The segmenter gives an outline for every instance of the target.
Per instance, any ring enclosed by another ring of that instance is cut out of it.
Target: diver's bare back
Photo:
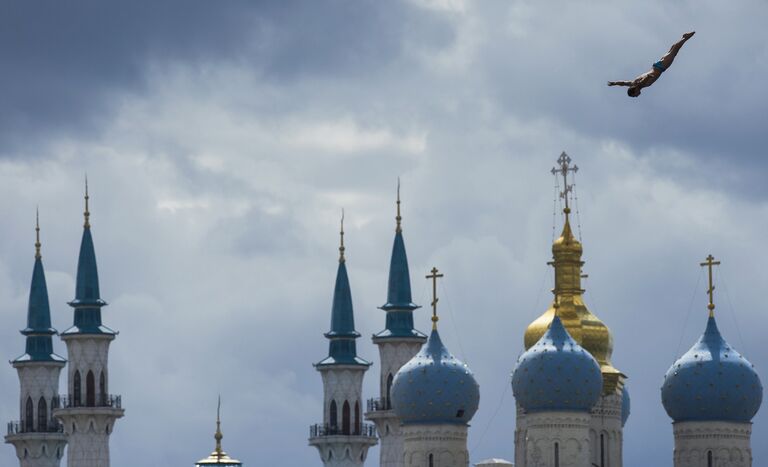
[[[684,33],[681,40],[672,45],[670,49],[659,61],[655,62],[650,70],[631,81],[609,81],[608,86],[628,86],[627,94],[632,97],[638,97],[641,93],[641,89],[650,86],[670,67],[683,44],[695,34],[695,31]]]

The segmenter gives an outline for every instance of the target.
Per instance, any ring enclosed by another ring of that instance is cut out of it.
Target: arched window
[[[600,467],[605,467],[605,443],[604,434],[600,434]]]
[[[707,454],[707,459],[708,467],[713,467],[713,456],[712,451],[708,451]]]
[[[430,453],[428,457],[428,466],[430,467],[434,467],[434,455]]]
[[[330,425],[329,429],[334,433],[338,428],[338,419],[337,421],[338,414],[337,405],[335,401],[336,400],[332,400],[330,405],[329,424]]]
[[[100,406],[107,406],[106,381],[103,369],[100,373],[99,388],[99,399],[101,403]]]
[[[392,408],[391,403],[391,389],[393,382],[393,375],[390,373],[387,378],[386,389],[386,395],[385,406],[386,410],[390,410]]]
[[[342,414],[342,434],[346,435],[350,435],[350,406],[348,402],[349,401],[345,401],[343,405]]]
[[[73,396],[74,400],[72,402],[75,407],[81,406],[81,376],[79,370],[76,370],[73,380]]]
[[[554,447],[554,467],[560,467],[559,458],[559,443],[555,442]]]
[[[86,377],[86,406],[90,407],[94,407],[96,402],[95,397],[95,378],[93,372],[89,371]]]
[[[360,409],[359,402],[358,400],[355,404],[354,423],[354,433],[355,435],[359,435],[361,434],[361,430]]]
[[[47,426],[48,422],[47,415],[47,404],[45,398],[41,397],[38,403],[38,431],[43,432],[47,432]]]
[[[25,412],[24,425],[22,429],[23,432],[34,432],[34,405],[30,396],[26,402]]]

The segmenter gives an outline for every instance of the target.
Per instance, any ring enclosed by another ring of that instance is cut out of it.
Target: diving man
[[[673,45],[667,53],[659,60],[653,64],[651,70],[639,76],[631,81],[609,81],[607,86],[628,86],[627,94],[632,97],[638,97],[641,93],[642,88],[651,86],[672,64],[677,54],[685,42],[696,33],[694,31],[683,34],[682,39]]]

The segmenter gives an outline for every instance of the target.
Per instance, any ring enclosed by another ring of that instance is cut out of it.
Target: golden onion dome
[[[533,346],[546,332],[556,313],[571,336],[598,361],[604,381],[603,392],[609,394],[621,389],[625,376],[610,363],[613,349],[613,340],[609,329],[599,318],[590,312],[583,300],[584,289],[581,288],[582,268],[584,263],[581,259],[583,250],[580,242],[574,237],[569,221],[570,208],[566,207],[564,211],[566,215],[565,224],[561,235],[554,243],[552,248],[555,277],[554,300],[547,310],[527,327],[524,337],[524,342],[526,350]]]

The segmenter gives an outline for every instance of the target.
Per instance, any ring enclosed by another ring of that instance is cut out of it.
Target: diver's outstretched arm
[[[608,86],[628,86],[628,87],[633,85],[634,81],[608,81]]]

